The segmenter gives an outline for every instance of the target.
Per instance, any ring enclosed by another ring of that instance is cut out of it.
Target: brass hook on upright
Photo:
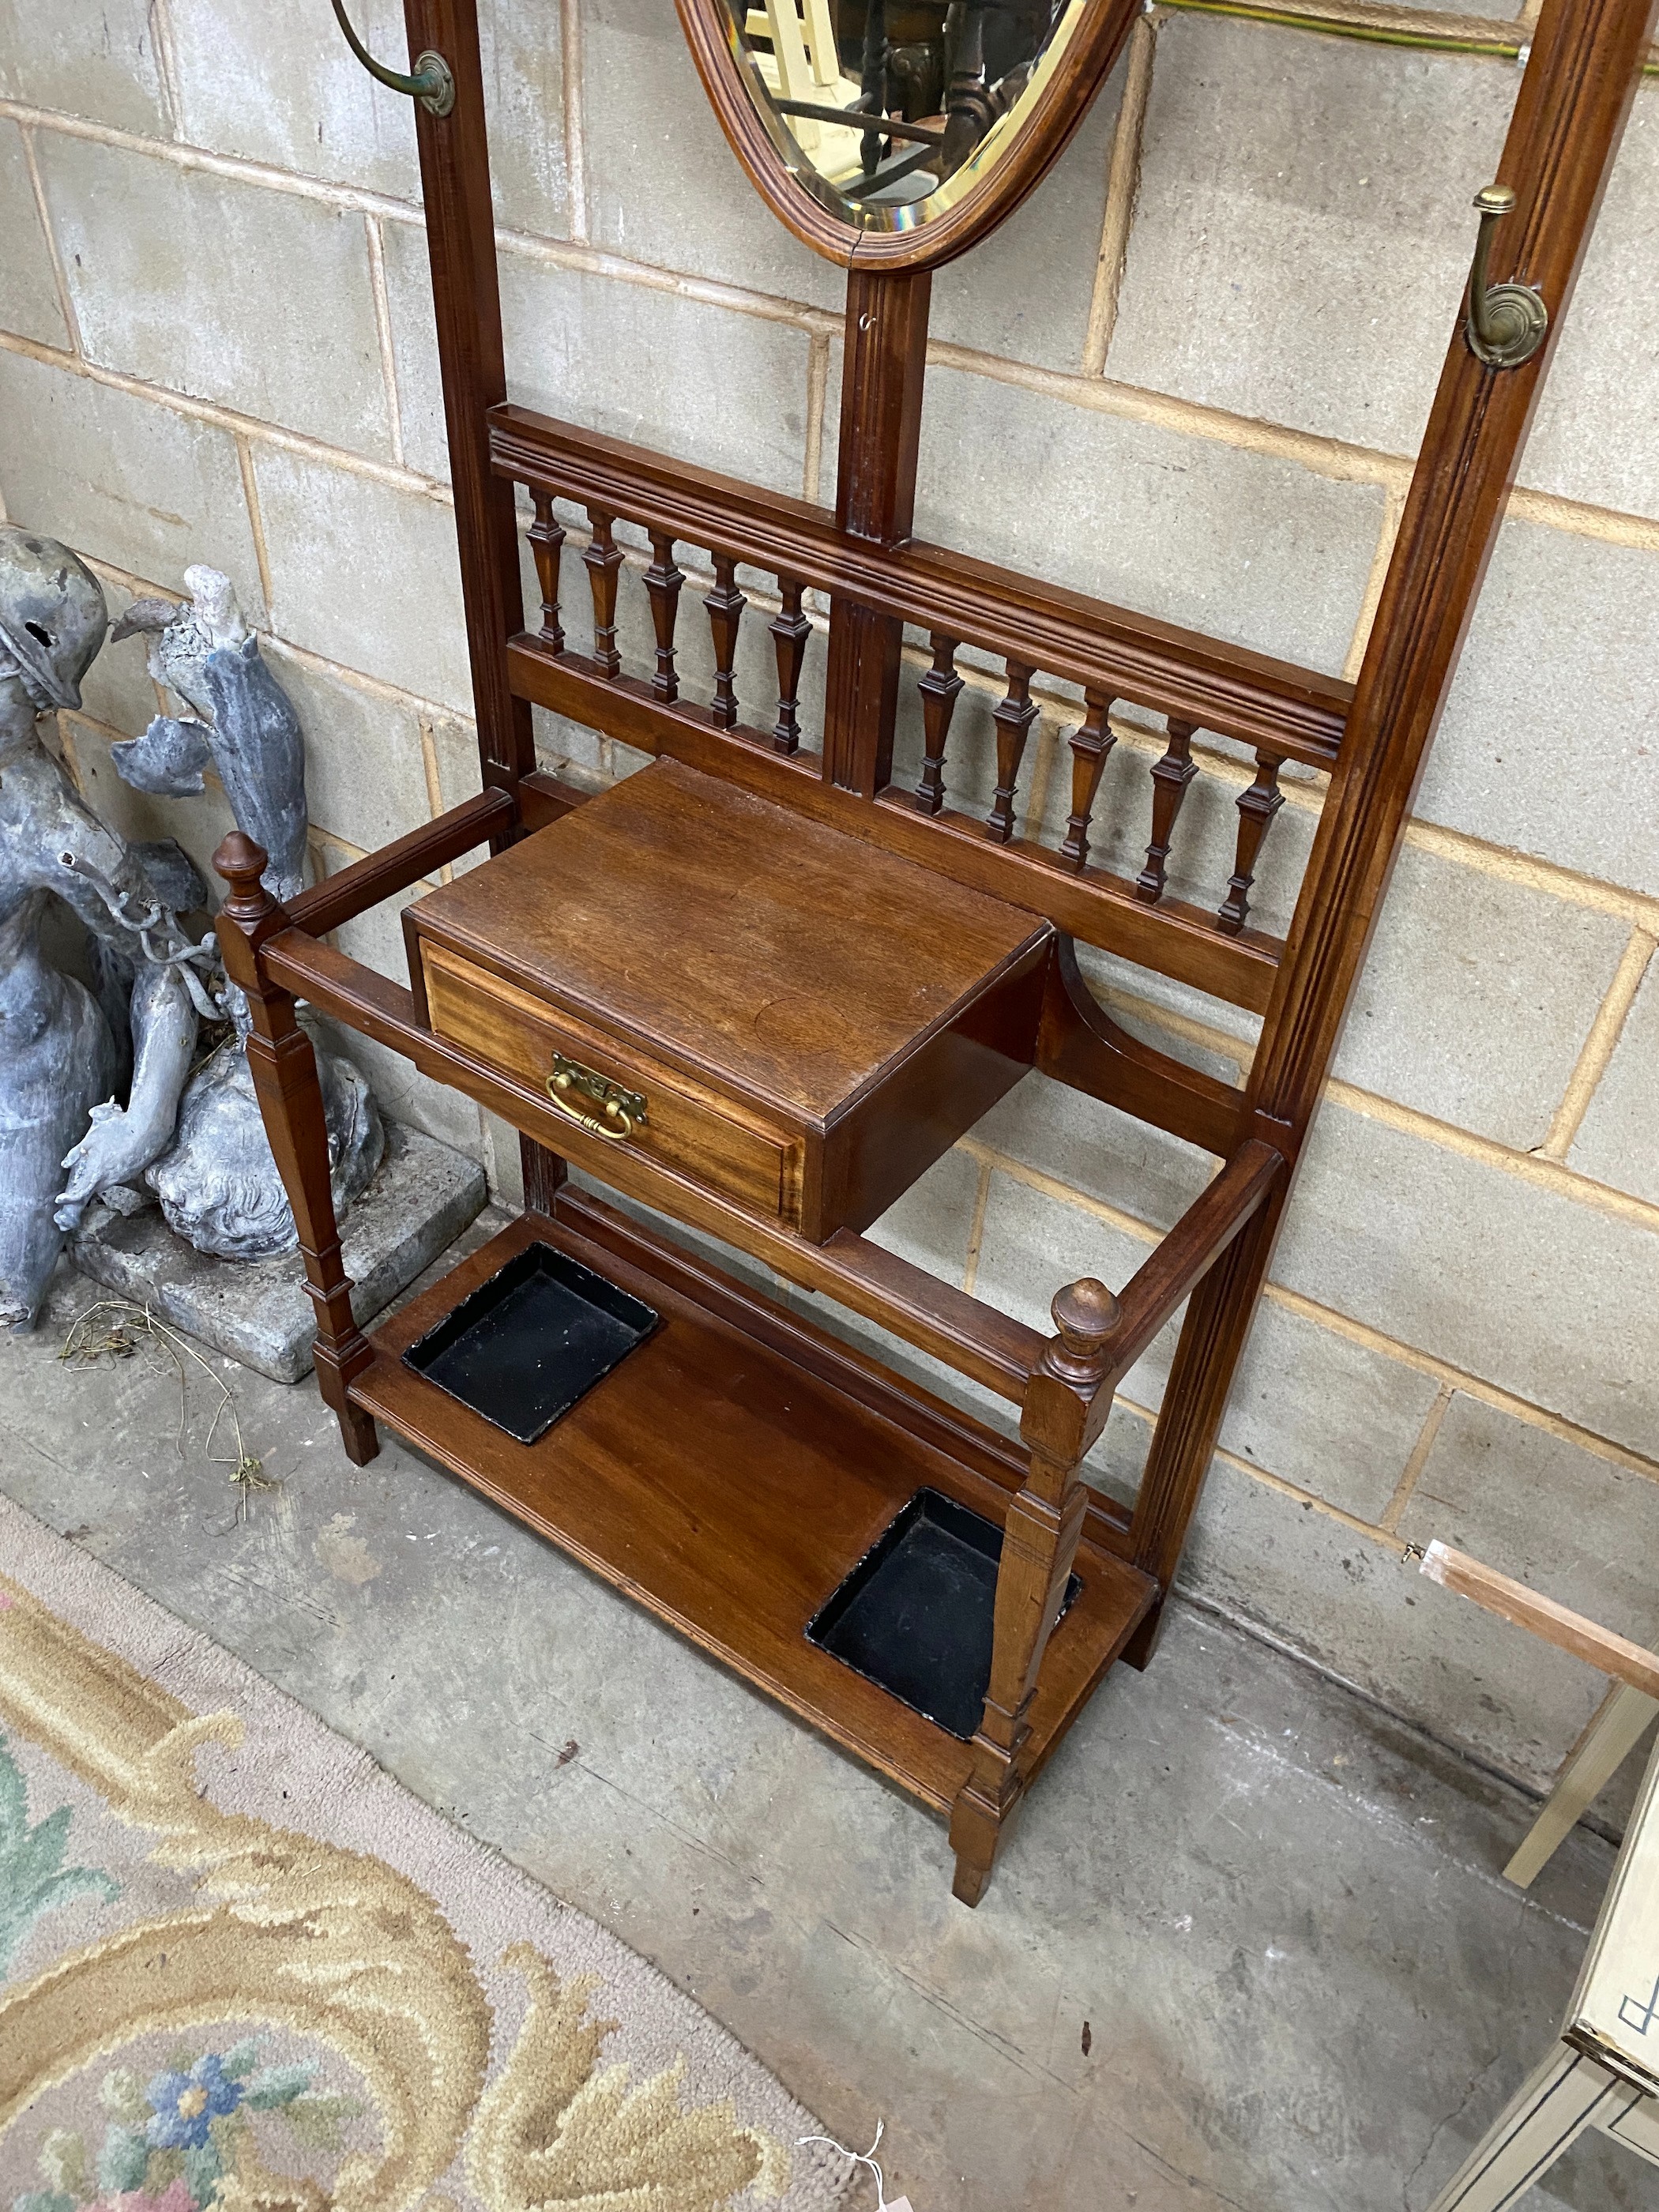
[[[373,76],[392,90],[409,95],[436,118],[449,116],[455,104],[456,88],[453,72],[445,59],[434,51],[424,51],[417,58],[414,75],[396,72],[374,59],[359,40],[345,12],[343,0],[332,0],[334,13],[353,54]]]
[[[1510,281],[1489,287],[1487,273],[1492,236],[1498,223],[1514,209],[1516,196],[1511,188],[1494,183],[1476,194],[1474,204],[1481,216],[1468,285],[1465,331],[1469,349],[1486,366],[1499,369],[1516,368],[1530,359],[1542,343],[1548,327],[1548,310],[1536,289]]]

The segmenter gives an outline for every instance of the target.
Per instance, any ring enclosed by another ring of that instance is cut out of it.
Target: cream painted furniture
[[[1545,1807],[1504,1871],[1506,1879],[1523,1889],[1529,1886],[1624,1760],[1634,1750],[1659,1709],[1659,1656],[1620,1637],[1483,1564],[1436,1540],[1421,1555],[1422,1573],[1576,1656],[1612,1679],[1608,1692],[1559,1770]]]
[[[1650,1763],[1559,2041],[1431,2207],[1430,2212],[1501,2212],[1516,2206],[1586,2129],[1597,2128],[1659,2166],[1659,1752]]]
[[[1544,1808],[1504,1870],[1505,1879],[1526,1889],[1641,1739],[1659,1709],[1659,1700],[1623,1680],[1615,1681],[1559,1771]]]
[[[860,99],[860,85],[842,74],[828,0],[763,0],[763,5],[750,9],[745,26],[748,38],[770,40],[771,53],[757,52],[754,59],[762,76],[775,97],[845,109]],[[836,164],[856,156],[863,132],[802,116],[791,121],[793,132],[804,152]]]

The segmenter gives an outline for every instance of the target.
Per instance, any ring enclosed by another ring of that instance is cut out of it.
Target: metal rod
[[[1153,12],[1194,12],[1309,32],[1316,34],[1407,49],[1466,54],[1516,62],[1528,51],[1525,40],[1513,38],[1472,39],[1434,30],[1426,12],[1422,31],[1356,21],[1344,17],[1304,10],[1244,4],[1244,0],[1153,0]],[[1644,76],[1659,76],[1659,61],[1650,60],[1644,66]]]
[[[890,185],[939,160],[941,149],[932,143],[866,173],[856,185],[845,185],[838,187],[843,198],[854,202],[865,199]]]
[[[359,40],[345,12],[343,0],[332,0],[334,13],[349,47],[362,66],[380,82],[410,97],[436,117],[447,117],[455,105],[456,89],[453,71],[441,56],[428,49],[416,58],[416,72],[412,75],[394,71],[375,59]]]
[[[851,128],[868,127],[868,112],[860,105],[845,109],[790,99],[778,99],[774,102],[779,112],[786,116],[842,125]],[[883,117],[878,120],[881,136],[936,146],[943,143],[944,131]]]

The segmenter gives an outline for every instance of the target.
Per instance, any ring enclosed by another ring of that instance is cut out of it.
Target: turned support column
[[[988,1879],[1001,1833],[1024,1789],[1022,1754],[1030,1732],[1028,1717],[1046,1646],[1063,1601],[1086,1512],[1087,1493],[1079,1467],[1105,1420],[1095,1409],[1109,1370],[1109,1344],[1121,1316],[1112,1291],[1094,1279],[1084,1279],[1060,1291],[1050,1308],[1057,1330],[1025,1389],[1021,1432],[1030,1449],[1030,1473],[1007,1513],[995,1598],[992,1671],[970,1773],[953,1807],[950,1841],[956,1856],[955,1894],[963,1903],[977,1905]]]
[[[246,1051],[266,1133],[296,1222],[307,1288],[319,1322],[313,1356],[320,1394],[337,1416],[347,1455],[359,1466],[371,1460],[380,1449],[374,1423],[349,1400],[349,1383],[373,1363],[374,1352],[355,1321],[333,1204],[327,1130],[314,1051],[296,1018],[295,997],[261,975],[258,956],[261,945],[291,924],[284,909],[260,882],[269,857],[258,845],[238,830],[228,836],[213,855],[213,866],[231,890],[217,919],[218,939],[228,974],[247,998],[252,1024]]]

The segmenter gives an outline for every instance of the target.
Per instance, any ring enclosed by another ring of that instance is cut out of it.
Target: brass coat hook
[[[1511,188],[1494,183],[1476,194],[1474,204],[1481,216],[1468,290],[1466,338],[1471,351],[1486,366],[1499,369],[1516,368],[1530,359],[1542,343],[1548,326],[1548,312],[1537,289],[1512,281],[1489,287],[1487,275],[1492,235],[1498,223],[1514,209],[1516,196]]]
[[[415,74],[396,72],[374,59],[359,40],[346,14],[343,0],[331,0],[336,17],[354,55],[372,76],[392,89],[410,96],[439,118],[448,116],[455,105],[456,89],[453,71],[441,56],[428,49],[416,58]]]

